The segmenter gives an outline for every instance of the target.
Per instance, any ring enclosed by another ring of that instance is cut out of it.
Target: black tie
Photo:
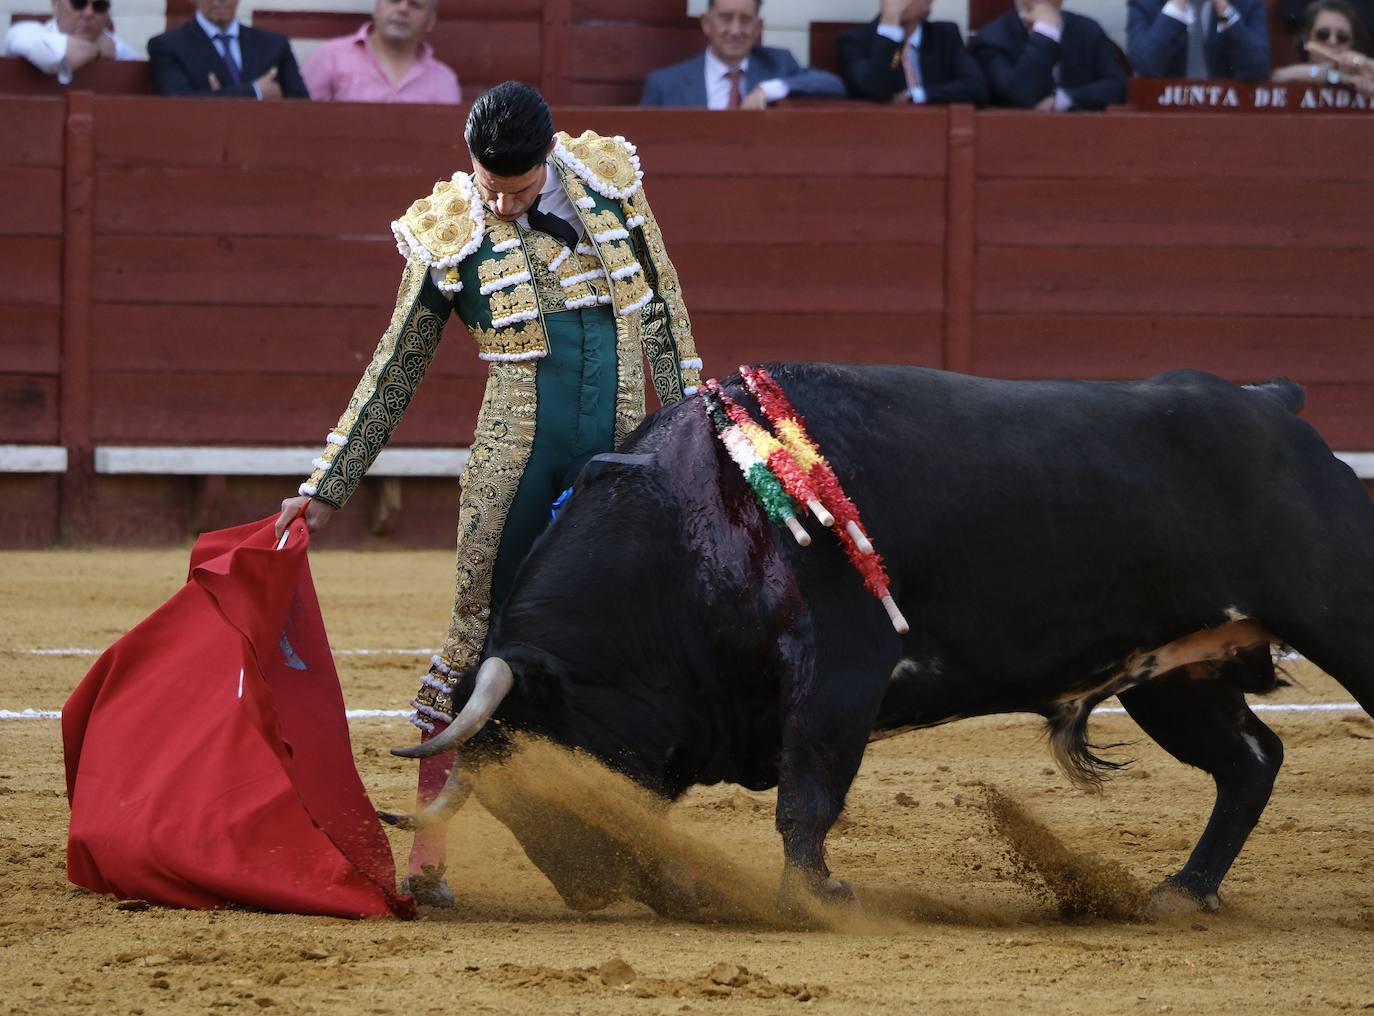
[[[560,216],[540,211],[538,206],[543,195],[538,195],[526,214],[531,227],[561,240],[569,248],[575,248],[578,240],[578,232],[569,222]]]

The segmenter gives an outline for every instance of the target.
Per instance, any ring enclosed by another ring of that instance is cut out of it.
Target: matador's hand
[[[301,495],[284,500],[281,504],[281,512],[276,521],[274,532],[278,539],[295,518],[303,513],[308,532],[316,532],[328,522],[337,509],[322,501]]]

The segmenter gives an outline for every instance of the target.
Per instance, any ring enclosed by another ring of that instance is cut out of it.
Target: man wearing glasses
[[[53,18],[45,22],[25,21],[12,24],[6,35],[5,50],[7,55],[26,59],[45,74],[52,75],[63,85],[70,84],[79,69],[100,59],[136,60],[140,55],[113,34],[110,16],[111,0],[52,0]]]

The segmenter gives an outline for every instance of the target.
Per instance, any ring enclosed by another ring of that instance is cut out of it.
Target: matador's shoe
[[[423,865],[421,872],[408,875],[402,882],[401,891],[412,896],[417,904],[423,906],[451,908],[456,905],[455,898],[445,879],[445,865]]]

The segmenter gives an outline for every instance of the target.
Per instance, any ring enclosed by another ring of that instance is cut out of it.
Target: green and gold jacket
[[[390,437],[433,359],[451,303],[476,343],[479,358],[497,364],[527,364],[530,369],[549,352],[545,314],[607,304],[616,315],[619,370],[615,436],[618,443],[644,415],[643,355],[660,401],[666,405],[696,391],[701,370],[678,277],[644,193],[636,149],[622,137],[602,137],[588,131],[576,138],[558,133],[550,164],[578,215],[586,236],[574,250],[540,232],[533,232],[488,213],[470,175],[458,173],[412,205],[392,226],[399,250],[407,261],[392,319],[340,420],[328,435],[326,447],[300,492],[342,508]]]

